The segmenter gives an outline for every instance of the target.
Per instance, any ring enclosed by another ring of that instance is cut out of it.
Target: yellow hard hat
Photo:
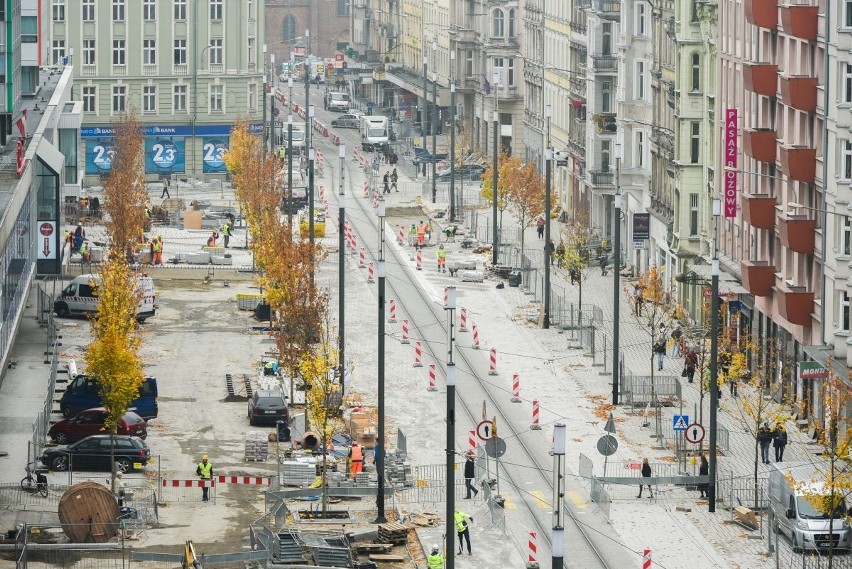
[[[203,455],[202,460],[208,460],[208,455],[204,454],[206,455]]]

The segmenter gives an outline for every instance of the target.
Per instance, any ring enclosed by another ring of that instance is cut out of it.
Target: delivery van
[[[776,530],[788,536],[791,541],[794,551],[805,550],[828,550],[832,543],[835,550],[849,550],[852,546],[852,532],[846,520],[847,510],[844,498],[840,496],[833,512],[822,511],[808,497],[825,493],[824,474],[829,467],[811,463],[802,462],[798,463],[772,463],[769,478],[769,491],[770,507],[776,520]]]
[[[84,374],[78,374],[68,385],[60,400],[60,410],[64,417],[68,418],[84,410],[103,406],[100,387],[95,379]],[[156,378],[146,377],[140,389],[138,397],[131,402],[127,409],[136,413],[146,420],[158,417],[158,388]]]
[[[54,303],[54,310],[58,317],[67,317],[73,315],[79,315],[97,312],[100,300],[98,293],[98,286],[101,281],[101,276],[93,274],[86,274],[75,277],[63,290]],[[155,295],[153,279],[146,275],[139,275],[137,279],[137,292],[140,297],[140,301],[137,313],[137,318],[140,322],[155,315]]]

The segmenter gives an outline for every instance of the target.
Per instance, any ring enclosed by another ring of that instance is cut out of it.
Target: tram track
[[[535,523],[541,552],[551,552],[552,513],[541,508],[541,498],[534,496],[527,487],[553,495],[552,464],[547,464],[549,442],[543,434],[533,435],[538,439],[532,444],[519,442],[531,437],[529,428],[520,428],[511,417],[505,391],[490,382],[483,364],[475,360],[483,357],[458,344],[453,356],[459,385],[464,378],[464,388],[456,391],[456,424],[475,424],[481,419],[478,401],[488,401],[489,416],[496,417],[502,438],[515,441],[501,466],[501,482],[512,487],[523,510],[512,510],[512,518],[525,518]],[[436,298],[418,282],[418,274],[411,267],[404,250],[396,246],[393,231],[385,231],[385,246],[387,296],[397,298],[397,309],[408,315],[413,340],[422,340],[424,350],[434,361],[445,362],[448,324],[445,311]],[[566,551],[564,567],[583,569],[614,569],[622,567],[623,563],[612,564],[602,552],[613,543],[608,537],[587,526],[572,502],[563,498]],[[372,199],[358,196],[353,178],[351,162],[344,160],[347,201],[347,221],[362,245],[366,247],[372,258],[378,258],[376,238],[378,221],[372,206]],[[524,530],[522,535],[516,535],[517,547],[524,548],[527,535]],[[329,166],[337,170],[337,165],[327,160]],[[349,139],[343,143],[354,144]]]

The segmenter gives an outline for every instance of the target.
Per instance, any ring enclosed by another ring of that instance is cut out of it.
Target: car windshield
[[[305,132],[301,130],[293,130],[292,133],[292,139],[295,141],[301,141],[305,139]]]
[[[386,133],[386,129],[382,128],[368,128],[368,136],[371,137],[383,137],[387,136]]]
[[[797,500],[797,506],[800,517],[804,519],[829,519],[829,515],[826,511],[818,510],[807,497],[799,497]],[[846,510],[845,503],[840,503],[835,508],[833,518],[841,518],[845,516]]]

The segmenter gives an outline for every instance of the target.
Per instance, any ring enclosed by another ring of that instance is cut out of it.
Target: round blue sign
[[[220,139],[210,139],[203,146],[203,160],[206,165],[212,168],[220,168],[225,165],[224,156],[228,148],[224,141]]]
[[[170,140],[160,139],[152,146],[151,153],[151,160],[158,169],[171,169],[175,164],[178,152],[174,143]]]
[[[104,140],[98,142],[92,149],[92,162],[98,170],[105,171],[111,170],[112,163],[115,157],[115,148],[113,144],[110,140]]]

